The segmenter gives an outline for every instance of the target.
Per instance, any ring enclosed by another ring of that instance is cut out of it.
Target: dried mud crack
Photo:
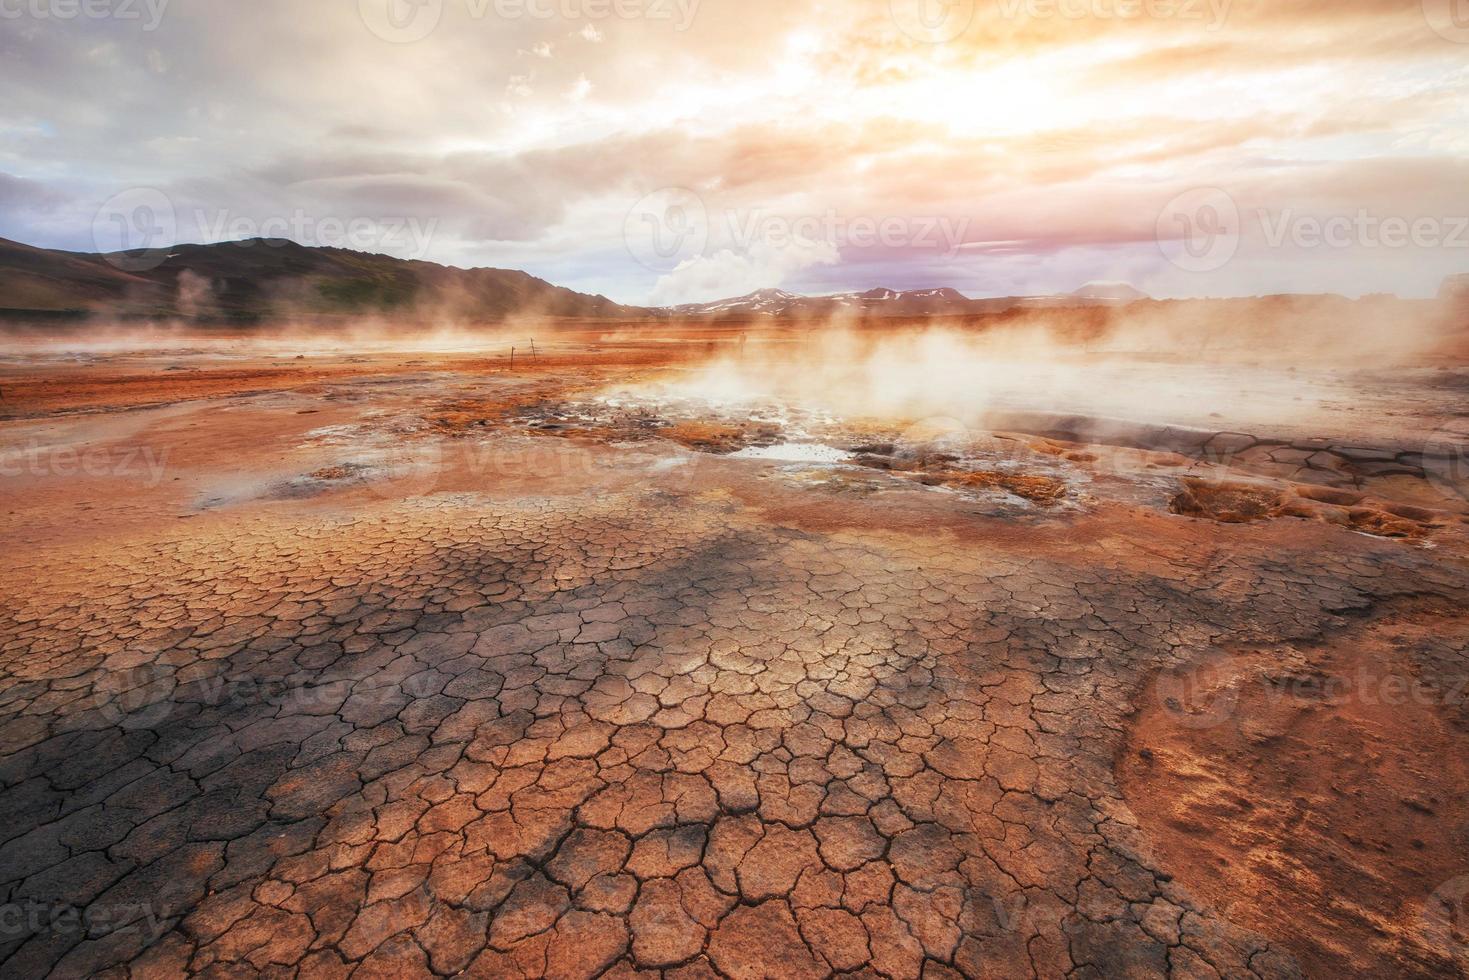
[[[125,477],[35,478],[2,520],[11,544],[0,575],[0,963],[5,976],[959,977],[1297,977],[1339,972],[1451,976],[1465,968],[1456,883],[1469,881],[1463,690],[1468,582],[1458,521],[1425,515],[1399,540],[1276,512],[1287,499],[1349,509],[1393,501],[1321,497],[1363,491],[1269,483],[1258,521],[1221,522],[1249,503],[1196,476],[1196,461],[1163,451],[1115,458],[1106,446],[1054,443],[1001,461],[1001,435],[945,460],[849,432],[848,450],[894,463],[818,467],[871,487],[807,480],[805,464],[732,458],[717,419],[679,430],[700,452],[669,438],[538,438],[502,422],[473,424],[493,394],[461,398],[456,437],[425,430],[418,392],[355,403],[337,388],[162,410],[126,438],[173,451],[171,469],[148,493],[122,494]],[[392,479],[351,460],[382,450],[386,433],[406,433],[391,450],[434,448],[434,467]],[[1408,706],[1341,694],[1341,679],[1356,683],[1415,683]],[[1010,482],[955,492],[923,482],[989,478]],[[1184,492],[1214,512],[1174,514]]]
[[[816,975],[864,967],[886,976],[1186,972],[1293,975],[1292,956],[1203,904],[1168,862],[1156,863],[1112,771],[1135,690],[1183,650],[1246,631],[1264,642],[1319,634],[1335,609],[1416,581],[1458,596],[1458,578],[1401,551],[1364,561],[1303,554],[1284,576],[1272,555],[1205,561],[1179,548],[1162,576],[1134,572],[1126,545],[1076,566],[1064,557],[783,532],[713,510],[621,500],[503,510],[481,500],[445,499],[312,526],[259,520],[220,534],[136,544],[99,567],[83,553],[47,565],[74,600],[43,601],[19,588],[42,569],[19,562],[6,572],[6,842],[0,852],[10,898],[147,911],[147,921],[79,941],[52,932],[9,944],[6,968],[20,974],[223,970],[581,976],[677,967],[738,977]]]

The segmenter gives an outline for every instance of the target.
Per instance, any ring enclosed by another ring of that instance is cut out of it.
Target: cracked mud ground
[[[8,508],[0,613],[0,970],[5,976],[598,977],[1292,977],[1332,969],[1454,976],[1467,964],[1461,936],[1431,928],[1434,891],[1468,872],[1465,776],[1422,755],[1463,758],[1469,724],[1447,704],[1358,718],[1323,701],[1293,742],[1304,776],[1266,772],[1286,724],[1262,732],[1255,688],[1237,687],[1234,716],[1207,729],[1174,682],[1205,661],[1263,673],[1338,669],[1313,654],[1352,646],[1397,649],[1404,670],[1449,688],[1464,671],[1469,572],[1452,543],[1433,549],[1303,520],[1229,525],[1168,514],[1166,496],[1097,491],[1075,508],[992,513],[955,494],[913,488],[861,496],[796,485],[768,466],[708,458],[650,471],[640,449],[567,443],[564,487],[512,478],[368,489],[196,508],[166,484],[138,514],[104,501],[126,485],[38,480]],[[1314,848],[1291,852],[1301,827],[1259,813],[1322,795],[1352,813],[1310,736],[1319,722],[1370,734],[1364,756],[1400,754],[1383,778],[1418,795],[1370,841],[1325,817]],[[164,415],[128,439],[173,447],[184,485],[206,487],[200,445],[291,443],[266,423],[316,396],[291,394]],[[1291,905],[1344,883],[1383,895],[1306,920]],[[1219,835],[1216,860],[1189,862],[1188,835]],[[1433,738],[1416,749],[1391,726],[1408,714]],[[1253,875],[1294,855],[1317,877]],[[1231,853],[1226,831],[1248,812],[1260,827]],[[1341,943],[1343,923],[1371,933],[1371,943]],[[1164,791],[1193,801],[1182,824]],[[1235,782],[1269,799],[1228,800]],[[1222,743],[1197,756],[1200,730]]]

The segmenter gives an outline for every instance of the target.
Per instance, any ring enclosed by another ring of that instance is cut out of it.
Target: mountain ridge
[[[0,309],[32,312],[199,318],[248,319],[301,316],[409,315],[490,318],[529,313],[551,316],[611,319],[645,317],[655,312],[557,286],[523,271],[488,268],[466,269],[326,246],[305,246],[285,239],[257,239],[211,244],[186,243],[148,252],[90,253],[48,250],[0,238]]]
[[[809,297],[778,288],[763,288],[741,296],[669,307],[636,307],[561,287],[522,271],[480,267],[468,269],[328,246],[308,246],[284,239],[254,239],[206,244],[185,243],[150,251],[91,253],[46,249],[0,238],[0,312],[37,314],[242,320],[278,318],[381,315],[477,320],[523,315],[595,319],[689,318],[709,320],[923,316],[989,313],[1017,307],[1118,301],[1110,296],[969,298],[952,286],[899,291],[884,287]]]
[[[881,287],[811,297],[772,287],[728,299],[666,307],[638,307],[554,285],[523,271],[483,267],[467,269],[327,246],[307,246],[280,238],[206,244],[180,244],[163,251],[102,254],[46,249],[0,238],[0,314],[8,318],[110,316],[133,319],[168,318],[253,321],[273,319],[389,316],[399,319],[490,321],[516,315],[599,320],[686,319],[724,321],[787,319],[795,321],[986,315],[1035,309],[1123,307],[1133,303],[1159,303],[1127,283],[1094,281],[1068,294],[971,298],[948,286],[904,291]],[[1469,273],[1445,278],[1440,300],[1469,298]]]

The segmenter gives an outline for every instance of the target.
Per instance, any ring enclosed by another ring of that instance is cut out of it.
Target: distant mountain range
[[[33,316],[112,316],[252,321],[292,318],[328,319],[380,315],[402,320],[484,322],[515,315],[602,320],[692,319],[722,321],[881,319],[886,317],[979,316],[1031,309],[1092,309],[1103,315],[1106,308],[1153,301],[1126,282],[1092,282],[1066,295],[972,299],[951,288],[900,291],[883,288],[821,296],[804,296],[778,289],[762,289],[733,299],[663,308],[636,307],[559,287],[521,271],[484,268],[464,269],[336,248],[303,246],[290,241],[261,239],[204,245],[188,244],[153,253],[88,254],[49,250],[0,239],[0,314],[12,319]],[[1443,298],[1469,296],[1469,276],[1454,276],[1444,282]]]

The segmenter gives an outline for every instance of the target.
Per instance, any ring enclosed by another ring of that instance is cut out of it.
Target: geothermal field
[[[1469,0],[0,0],[0,980],[1469,980]]]
[[[1469,470],[1469,361],[1460,350],[1376,350],[1363,338],[1273,346],[1182,344],[1119,313],[1120,328],[1075,340],[1030,324],[997,330],[914,319],[884,326],[766,322],[530,322],[412,335],[102,327],[77,337],[15,331],[0,356],[0,895],[0,972],[9,977],[808,977],[1457,977],[1469,970]]]

